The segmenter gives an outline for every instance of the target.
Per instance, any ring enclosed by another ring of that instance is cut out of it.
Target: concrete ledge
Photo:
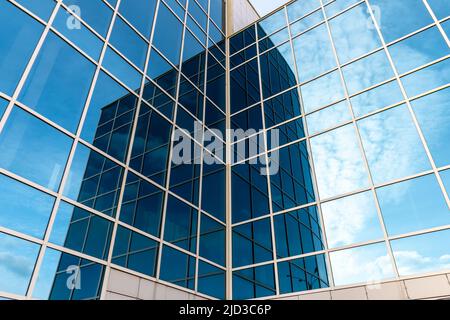
[[[405,284],[408,294],[411,299],[425,299],[445,297],[450,297],[450,286],[449,279],[444,275],[439,275],[413,279],[405,280]]]

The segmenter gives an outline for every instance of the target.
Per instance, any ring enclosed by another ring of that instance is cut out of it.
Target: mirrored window
[[[396,107],[362,120],[358,122],[362,141],[375,185],[381,183],[411,175],[424,171],[430,168],[430,164],[425,152],[424,148],[410,114],[405,105]]]
[[[387,231],[391,235],[395,235],[446,225],[450,223],[450,216],[449,209],[446,203],[439,185],[434,175],[428,175],[423,177],[417,178],[378,189],[377,192]]]
[[[66,253],[47,248],[40,268],[36,285],[33,291],[33,298],[44,300],[98,300],[100,297],[105,267],[97,263]],[[68,286],[67,283],[72,283],[78,281],[79,286]]]
[[[206,211],[219,219],[223,221],[225,220],[226,196],[225,187],[226,183],[225,176],[226,173],[223,166],[217,166],[220,168],[211,169],[213,168],[208,169],[208,172],[205,172],[205,165],[204,169],[202,181],[202,210]]]
[[[450,107],[450,89],[448,88],[413,101],[411,103],[419,123],[435,162],[438,167],[444,166],[450,164],[450,115],[448,111]]]
[[[294,37],[299,34],[304,32],[320,23],[324,20],[324,17],[321,8],[313,13],[301,19],[294,23],[290,26],[292,37]],[[303,3],[314,3],[314,1],[303,1]]]
[[[203,213],[201,217],[200,230],[200,240],[199,255],[211,261],[224,266],[225,264],[225,243],[226,239],[225,230],[225,226],[212,219]]]
[[[292,22],[321,7],[319,1],[315,0],[310,1],[308,0],[307,1],[303,0],[298,0],[287,6],[287,10],[290,23],[291,22]]]
[[[355,130],[351,124],[346,126],[321,135],[311,139],[312,153],[315,165],[319,194],[322,199],[349,192],[368,186],[368,178]]]
[[[1,98],[0,99],[0,118],[2,117],[9,103],[8,101]]]
[[[432,10],[438,19],[441,19],[445,17],[450,16],[450,3],[444,0],[427,0],[432,9]]]
[[[233,228],[233,266],[236,267],[258,263],[273,259],[270,220],[269,218],[264,219],[237,226]]]
[[[218,299],[225,299],[225,271],[203,261],[199,261],[198,280],[198,291]]]
[[[333,128],[341,123],[349,121],[352,117],[349,106],[347,101],[343,101],[326,108],[313,113],[307,116],[306,118],[308,126],[308,130],[310,135],[316,134],[326,129]]]
[[[44,238],[44,234],[48,223],[55,199],[55,198],[23,184],[4,175],[0,175],[0,226],[7,228],[42,239]]]
[[[264,102],[265,124],[267,128],[271,127],[300,115],[301,113],[299,93],[297,88],[291,90],[281,94]]]
[[[294,39],[293,43],[297,64],[300,82],[304,82],[320,75],[336,66],[336,62],[328,32],[325,24],[321,24],[321,25],[305,33]]]
[[[263,20],[258,23],[258,38],[261,39],[265,36],[271,34],[277,30],[285,26],[286,24],[286,16],[285,11],[286,10],[282,9],[272,14]]]
[[[113,253],[112,262],[113,263],[146,275],[154,277],[156,270],[156,264],[159,247],[159,243],[138,233],[121,226],[118,226]]]
[[[6,1],[2,1],[0,5],[0,36],[2,40],[0,43],[0,72],[2,76],[0,79],[0,90],[8,95],[12,95],[32,54],[44,28],[35,20],[12,4]],[[27,1],[30,2],[37,2],[35,1]]]
[[[47,37],[21,92],[18,100],[41,114],[72,132],[76,131],[81,114],[85,104],[95,70],[95,66],[60,38],[51,32]]]
[[[72,144],[72,139],[19,108],[14,107],[0,135],[0,166],[23,177],[54,191],[58,189],[66,164]]]
[[[114,216],[116,212],[118,199],[121,187],[123,168],[112,161],[104,157],[98,153],[80,144],[77,147],[64,191],[64,195],[80,203],[110,216]]]
[[[371,18],[370,13],[365,3],[359,5],[333,19],[329,22],[337,53],[341,63],[345,63],[362,55],[380,47],[381,43]]]
[[[335,285],[338,286],[359,283],[371,283],[386,279],[394,278],[394,271],[390,257],[387,252],[386,244],[384,242],[360,247],[339,251],[331,252],[330,255],[331,264]]]
[[[316,256],[311,256],[304,258],[286,261],[278,263],[278,275],[280,290],[280,294],[325,288],[328,287],[327,271],[325,263],[325,259],[324,255],[320,255]]]
[[[35,14],[37,15],[44,20],[48,20],[55,6],[55,4],[54,0],[44,0],[40,1],[30,0],[19,0],[17,2],[25,7]]]
[[[358,0],[338,0],[334,1],[323,1],[329,3],[325,8],[326,13],[328,17],[329,17],[333,16],[349,7],[353,4],[354,4],[360,1]]]
[[[276,294],[275,286],[274,269],[273,264],[270,264],[257,267],[245,269],[233,272],[233,299],[237,300],[257,298],[267,296],[271,296]]]
[[[172,248],[168,246],[164,246],[162,251],[161,270],[160,279],[167,281],[180,286],[188,288],[193,290],[194,288],[195,277],[196,261],[194,257],[181,252]]]
[[[65,202],[61,202],[52,229],[50,241],[58,245],[102,259],[107,260],[111,234],[113,225],[111,221],[105,219],[79,208]]]
[[[125,0],[120,2],[119,12],[148,39],[150,36],[150,32],[152,27],[156,6],[157,0]]]
[[[386,42],[389,43],[414,31],[433,22],[433,21],[425,6],[421,0],[400,1],[382,0],[371,0],[370,3],[373,11],[374,7],[379,12],[380,20],[379,25]],[[398,18],[402,16],[402,20]]]
[[[62,0],[68,6],[78,6],[81,10],[80,17],[98,32],[101,36],[106,37],[106,36],[112,16],[112,10],[101,0]],[[115,2],[111,6],[115,6]],[[31,0],[33,2],[37,1]]]
[[[444,185],[446,189],[447,193],[449,196],[450,198],[450,170],[445,170],[447,171],[443,171],[439,172],[440,175],[442,179]]]
[[[401,74],[433,61],[450,53],[450,49],[439,31],[437,27],[433,27],[412,36],[393,45],[388,48],[398,71]]]
[[[443,270],[447,270],[448,268],[450,254],[449,247],[442,244],[449,243],[450,239],[450,230],[445,230],[391,241],[391,244],[400,275],[405,276],[413,274],[430,272]]]
[[[112,49],[108,47],[105,54],[103,62],[103,66],[109,71],[130,89],[130,90],[135,91],[139,90],[141,85],[142,79],[142,74],[140,73]]]

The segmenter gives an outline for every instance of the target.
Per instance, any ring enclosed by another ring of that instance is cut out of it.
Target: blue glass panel
[[[225,299],[225,281],[226,279],[224,270],[220,269],[202,261],[199,261],[198,280],[198,291],[218,299]]]
[[[351,116],[350,109],[346,100],[326,108],[308,115],[306,118],[308,124],[308,128],[309,134],[316,134],[326,129],[334,127],[341,123],[351,120]]]
[[[72,165],[70,169],[68,180],[64,191],[64,195],[78,202],[110,216],[114,216],[117,208],[117,203],[122,181],[122,176],[123,168],[110,160],[84,146],[79,144],[75,153]]]
[[[233,299],[237,300],[257,298],[267,296],[271,296],[276,294],[275,286],[274,269],[273,264],[266,265],[237,271],[233,272]]]
[[[159,243],[138,233],[132,231],[121,226],[118,226],[113,253],[112,262],[116,264],[143,274],[154,277],[156,270],[156,263],[159,247]]]
[[[39,252],[39,245],[23,240],[1,233],[0,234],[0,252],[2,252],[2,259],[0,259],[0,271],[2,275],[0,278],[0,291],[7,292],[12,294],[25,295],[27,291],[32,274]]]
[[[384,50],[381,50],[364,58],[348,65],[343,68],[344,77],[346,82],[349,93],[351,95],[358,92],[391,78],[394,77],[394,73]]]
[[[448,1],[444,0],[429,0],[427,1],[430,6],[431,6],[432,10],[438,19],[441,19],[450,15],[450,4]]]
[[[384,0],[371,0],[370,3],[373,9],[380,18],[379,24],[386,42],[389,43],[418,29],[433,22],[433,21],[425,6],[421,0],[398,1]],[[402,20],[398,18],[402,16]]]
[[[108,47],[103,61],[103,65],[115,76],[121,81],[129,88],[134,91],[138,90],[140,88],[142,79],[142,75],[133,67],[115,52],[110,48]]]
[[[48,20],[55,6],[55,4],[54,0],[38,0],[40,1],[32,0],[19,0],[17,2],[37,15],[44,20]]]
[[[71,139],[65,135],[15,106],[0,136],[0,166],[54,191],[58,189],[72,143]]]
[[[370,192],[363,193],[328,202],[322,204],[322,211],[326,233],[328,244],[331,248],[372,240],[383,239],[383,234],[379,220],[375,199]]]
[[[308,16],[304,18],[303,18],[292,24],[290,28],[291,30],[292,37],[294,37],[299,34],[304,32],[310,28],[317,25],[325,19],[321,10],[319,10]],[[312,2],[308,1],[304,3],[310,3]]]
[[[320,8],[320,4],[319,1],[315,0],[310,1],[308,0],[307,1],[303,0],[298,0],[293,3],[287,6],[288,17],[290,22],[292,22],[297,19],[302,17],[316,9]]]
[[[112,16],[112,10],[101,0],[62,0],[68,6],[78,6],[81,10],[80,11],[81,18],[97,31],[98,33],[104,37],[106,36]],[[115,6],[117,0],[114,0],[109,2]]]
[[[64,9],[60,9],[53,23],[54,27],[82,50],[96,60],[98,60],[103,46],[103,42],[86,27],[76,18],[73,16],[71,17],[70,13]],[[68,19],[73,19],[72,23],[78,25],[75,27],[68,27]]]
[[[111,235],[113,226],[112,222],[79,208],[65,202],[61,202],[53,226],[51,234],[50,241],[56,244],[97,258],[106,260],[108,256]]]
[[[450,229],[442,231],[391,241],[391,244],[398,269],[401,276],[405,276],[413,274],[430,272],[444,270],[448,270],[448,265],[450,252],[448,246],[443,244],[450,242]]]
[[[402,77],[401,80],[409,97],[413,97],[427,91],[450,83],[450,58],[440,62],[432,65],[419,71],[417,71],[407,76]]]
[[[43,26],[38,23],[33,19],[10,3],[3,0],[0,4],[0,37],[2,40],[0,43],[0,75],[0,90],[11,96],[27,64],[43,30]]]
[[[387,252],[386,244],[383,242],[375,244],[339,251],[331,252],[330,255],[331,264],[335,285],[345,285],[357,283],[374,283],[381,280],[394,278],[394,271],[390,257]]]
[[[165,240],[184,249],[195,253],[196,251],[198,220],[198,211],[185,203],[172,196],[169,196],[166,211],[164,238]]]
[[[152,27],[156,6],[157,0],[125,0],[120,2],[119,12],[133,25],[148,39],[150,36],[150,32]]]
[[[1,98],[0,99],[0,118],[2,117],[9,103],[8,101]]]
[[[0,226],[27,234],[38,238],[43,239],[46,228],[48,223],[55,199],[50,196],[3,175],[0,175],[0,207],[2,208],[0,212]]]
[[[36,285],[33,291],[33,297],[38,299],[49,300],[98,300],[100,297],[105,267],[97,263],[68,254],[47,248],[40,269]]]
[[[225,243],[226,239],[225,230],[225,226],[203,214],[202,214],[201,218],[200,229],[200,240],[199,255],[211,261],[221,265],[225,265]]]
[[[182,36],[183,27],[181,23],[169,10],[166,6],[161,3],[158,11],[158,15],[156,21],[156,25],[154,33],[153,44],[156,48],[160,50],[174,65],[178,65],[180,59],[180,55]],[[168,25],[172,26],[168,29],[167,27]]]
[[[190,289],[194,289],[195,263],[195,258],[191,256],[176,250],[168,246],[164,246],[162,251],[161,272],[160,277],[161,279]]]
[[[321,24],[321,25],[305,33],[294,39],[293,44],[297,62],[298,71],[300,82],[304,82],[320,75],[336,66],[336,61],[327,29],[325,24]]]
[[[442,179],[443,183],[448,195],[449,195],[450,198],[450,170],[445,170],[447,171],[443,171],[439,172],[440,175]]]
[[[447,45],[444,39],[438,29],[434,27],[421,32],[413,36],[391,46],[389,48],[390,53],[399,73],[401,74],[433,61],[450,53],[450,49]]]
[[[356,0],[335,0],[337,1],[324,1],[325,4],[325,2],[329,2],[329,5],[326,6],[325,9],[327,16],[329,17],[333,16],[354,4],[360,1]]]
[[[364,164],[355,130],[351,124],[347,126],[325,133],[311,139],[312,154],[315,164],[319,193],[322,199],[345,193],[368,186],[368,176]]]
[[[341,63],[345,63],[351,60],[369,52],[381,46],[381,42],[379,38],[367,7],[365,3],[364,3],[356,7],[331,20],[330,25],[334,42],[340,62]]]
[[[271,34],[277,30],[282,28],[282,27],[286,26],[286,16],[285,11],[286,10],[282,9],[270,15],[269,16],[258,23],[258,38],[261,39],[265,36]]]
[[[53,33],[50,32],[30,73],[18,99],[22,102],[56,123],[73,132],[76,130],[88,93],[95,70],[95,66],[82,56],[73,48]]]
[[[415,174],[430,169],[430,164],[417,131],[414,125],[410,114],[405,105],[396,107],[362,120],[358,122],[362,141],[375,185],[381,183]]]
[[[418,178],[379,189],[377,191],[380,204],[387,230],[390,235],[395,235],[446,225],[450,223],[450,219],[449,210],[437,181],[434,175],[427,176]]]
[[[272,245],[270,221],[269,219],[264,219],[233,227],[233,267],[238,267],[267,261],[273,259],[272,250]]]
[[[438,167],[444,166],[450,164],[450,115],[448,111],[450,107],[450,88],[445,89],[411,102],[413,108],[434,160]]]

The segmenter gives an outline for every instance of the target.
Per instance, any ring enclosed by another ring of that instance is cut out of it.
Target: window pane
[[[448,270],[449,258],[450,252],[449,247],[443,244],[450,242],[450,230],[444,230],[427,234],[391,241],[393,251],[399,271],[401,276],[405,276],[413,274],[444,270]]]
[[[308,130],[310,135],[316,134],[326,129],[332,128],[341,123],[351,120],[351,115],[349,107],[347,101],[341,102],[311,114],[306,117],[308,125]]]
[[[186,288],[194,289],[195,263],[195,258],[165,245],[163,248],[161,266],[161,273],[160,277],[161,279]]]
[[[203,195],[202,200],[202,209],[223,221],[225,220],[225,211],[226,203],[225,196],[226,198],[225,189],[225,170],[219,170],[203,175],[202,184]]]
[[[386,42],[388,43],[414,31],[424,26],[433,22],[433,21],[425,6],[421,0],[398,1],[384,0],[371,0],[372,11],[374,7],[380,13],[381,21],[379,24]],[[398,18],[402,16],[402,20]]]
[[[413,36],[391,46],[389,48],[390,53],[399,73],[401,74],[433,61],[450,53],[450,49],[447,45],[438,28],[434,27],[421,32]]]
[[[450,115],[448,111],[450,107],[450,88],[445,89],[411,102],[413,108],[435,162],[438,167],[444,166],[450,164]]]
[[[448,1],[444,0],[430,0],[426,1],[428,2],[437,18],[441,19],[450,15],[450,4]]]
[[[335,67],[336,67],[336,62],[326,25],[323,24],[301,35],[293,41],[294,49],[296,57],[300,82],[303,82],[318,76],[323,73]]]
[[[202,214],[201,218],[200,241],[200,250],[199,255],[213,262],[217,263],[221,265],[225,265],[225,226],[203,214]]]
[[[384,50],[381,50],[362,59],[352,63],[343,68],[344,77],[347,84],[348,90],[350,95],[354,94],[391,78],[394,77],[394,73]]]
[[[345,63],[373,50],[381,46],[381,42],[379,38],[367,7],[364,3],[356,7],[331,20],[330,21],[330,26],[340,63]],[[312,54],[316,53],[314,50]]]
[[[39,245],[14,237],[13,237],[0,232],[0,251],[2,254],[2,259],[0,259],[0,271],[2,275],[0,278],[0,291],[21,295],[25,295],[29,285],[34,267],[39,253]]]
[[[400,89],[399,83],[395,80],[388,83],[375,88],[355,96],[350,99],[352,104],[353,109],[356,117],[358,117],[377,110],[397,103],[405,99]]]
[[[107,260],[110,242],[110,236],[112,232],[112,222],[79,208],[65,202],[61,202],[52,230],[50,241],[58,245],[93,256],[97,258]]]
[[[160,227],[164,196],[163,191],[146,181],[137,177],[135,174],[128,173],[121,210],[120,220],[145,232],[158,237],[160,233]]]
[[[274,259],[273,258],[272,251],[272,245],[270,221],[269,219],[265,219],[237,226],[233,228],[233,266],[236,267],[258,263]]]
[[[302,86],[301,88],[302,92],[302,96],[305,109],[305,112],[310,112],[339,100],[344,98],[344,92],[341,80],[339,73],[335,71]]]
[[[320,7],[320,4],[318,0],[306,1],[302,0],[298,0],[293,3],[287,6],[289,21],[292,22],[297,19],[304,16],[309,13]]]
[[[96,67],[74,49],[53,33],[50,33],[47,38],[30,74],[19,97],[19,100],[51,120],[62,126],[70,131],[75,132],[87,97],[93,75]]]
[[[357,138],[353,126],[349,125],[318,136],[311,139],[312,150],[318,183],[319,193],[322,199],[345,193],[368,186],[368,177],[364,165]]]
[[[72,165],[70,169],[68,180],[64,191],[64,195],[78,202],[110,216],[114,216],[117,208],[117,203],[121,185],[123,168],[110,160],[105,158],[99,154],[80,144],[79,144],[75,153]]]
[[[258,23],[258,35],[259,39],[263,38],[264,36],[272,34],[275,31],[281,28],[286,25],[286,20],[285,11],[286,10],[282,9],[272,14],[263,20]]]
[[[0,43],[0,75],[0,90],[11,96],[12,95],[29,60],[43,30],[43,26],[16,7],[7,1],[0,2],[0,37],[2,40]]]
[[[102,285],[104,272],[104,266],[93,262],[89,260],[80,258],[72,255],[47,248],[40,269],[36,285],[33,292],[33,298],[45,300],[96,300],[100,299]],[[73,286],[68,286],[68,284],[73,284]]]
[[[184,249],[195,253],[196,251],[197,238],[198,216],[197,210],[178,199],[172,196],[169,196],[166,212],[164,238],[167,241]]]
[[[248,299],[276,295],[274,273],[274,268],[273,264],[241,270],[233,272],[233,300],[239,300]]]
[[[97,31],[101,35],[105,37],[109,27],[110,22],[112,15],[112,10],[101,0],[63,0],[68,6],[75,5],[81,8],[81,18]]]
[[[383,238],[383,234],[377,212],[375,200],[370,192],[363,193],[322,204],[322,211],[328,244],[332,248],[371,240],[375,240]]]
[[[149,38],[155,12],[157,0],[126,0],[121,2],[119,9],[119,12],[133,25],[148,39]]]
[[[450,220],[449,209],[444,199],[440,188],[434,175],[426,176],[385,187],[377,190],[378,195],[387,230],[390,235],[396,235],[440,226],[450,224]]]
[[[0,119],[3,116],[4,112],[6,109],[9,103],[8,101],[0,98]]]
[[[450,170],[445,170],[447,171],[442,171],[439,173],[442,179],[448,195],[449,195],[450,198]]]
[[[52,0],[43,0],[39,1],[31,0],[18,0],[20,1],[16,1],[32,12],[36,14],[41,18],[45,20],[48,20],[55,6],[55,2]]]
[[[142,74],[140,73],[126,61],[121,57],[114,51],[113,51],[109,46],[106,51],[105,56],[103,61],[103,65],[116,77],[132,90],[135,91],[139,89],[141,85],[142,78]]]
[[[153,44],[159,50],[175,65],[179,65],[181,45],[183,27],[181,23],[168,9],[165,5],[161,4],[159,7],[158,16],[156,21],[156,25],[154,33]],[[167,26],[171,26],[168,30]]]
[[[119,226],[117,230],[113,252],[112,263],[114,263],[121,266],[149,276],[154,277],[156,270],[156,263],[159,247],[159,243],[138,233],[132,231],[121,226]]]
[[[430,169],[430,165],[417,131],[407,108],[403,105],[383,112],[362,120],[358,122],[363,143],[369,165],[375,184],[381,183],[411,175]]]
[[[3,175],[0,175],[0,226],[30,235],[38,238],[43,239],[54,203],[54,197],[50,196]]]
[[[376,244],[345,250],[333,252],[330,253],[330,258],[335,284],[337,286],[358,283],[375,283],[381,280],[395,277],[394,276],[394,270],[384,242]]]
[[[37,183],[54,191],[58,189],[72,143],[70,138],[15,106],[0,136],[0,166],[25,178]]]
[[[199,261],[198,284],[198,291],[205,294],[209,295],[218,299],[225,299],[225,271],[206,263],[202,261]]]

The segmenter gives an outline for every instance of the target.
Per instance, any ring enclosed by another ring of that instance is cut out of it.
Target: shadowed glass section
[[[275,289],[274,266],[272,264],[236,271],[233,272],[233,299],[238,300],[245,299],[249,299],[267,296],[275,295],[276,291]]]
[[[196,266],[195,259],[194,257],[174,249],[168,246],[164,246],[163,248],[161,266],[161,273],[160,277],[161,279],[186,288],[190,289],[194,289],[195,272]]]

